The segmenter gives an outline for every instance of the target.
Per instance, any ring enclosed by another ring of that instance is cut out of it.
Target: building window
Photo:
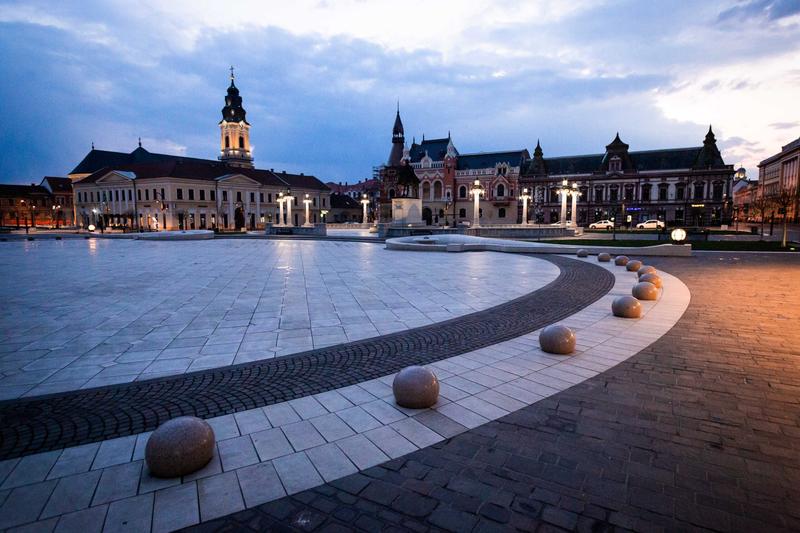
[[[205,199],[205,190],[201,189],[200,191],[199,189],[199,199],[202,201],[206,200]]]
[[[241,203],[242,199],[241,191],[237,191],[236,194],[236,201]]]
[[[621,160],[618,156],[614,156],[610,159],[609,164],[609,171],[612,172],[620,172],[622,169],[622,165]]]
[[[223,190],[222,193],[222,201],[227,201],[228,199],[227,191],[225,190]]]
[[[388,195],[390,199],[394,198],[395,196],[395,191],[394,189],[390,189]]]
[[[161,195],[162,201],[165,200],[166,200],[165,189],[163,188],[161,188]]]
[[[312,200],[312,204],[314,208],[315,207],[317,206],[317,199],[315,196]]]
[[[720,182],[714,182],[712,190],[713,199],[717,201],[721,201],[723,197],[723,184]]]
[[[676,199],[679,200],[683,200],[685,196],[685,186],[684,184],[680,184],[676,186]]]
[[[210,199],[211,201],[215,201],[215,192],[216,191],[212,190],[210,192]]]
[[[140,188],[137,192],[138,201],[141,201],[142,199],[141,190]]]
[[[243,136],[239,136],[239,148],[244,148],[244,140]]]
[[[229,136],[226,135],[225,138],[225,149],[230,148],[230,140]]]
[[[268,199],[268,203],[272,203],[272,194],[270,193],[269,192],[267,197]]]
[[[326,200],[323,196],[322,201],[322,207],[325,207],[326,205]]]
[[[183,192],[182,188],[178,188],[176,191],[176,196],[178,200],[182,200],[183,198]]]
[[[434,183],[433,193],[434,195],[434,199],[441,199],[442,197],[442,183],[441,181],[437,181],[435,182]]]
[[[667,201],[668,199],[668,189],[669,185],[663,184],[659,186],[659,195],[658,197],[659,201]]]
[[[602,187],[595,187],[594,198],[595,202],[602,202],[603,200],[604,195],[604,191]]]
[[[264,194],[265,193],[261,192],[259,194],[259,202],[262,203],[264,202]],[[263,219],[263,216],[262,217]]]
[[[462,208],[459,211],[459,217],[462,218],[466,218],[466,209]]]
[[[153,188],[153,200],[156,200],[158,198],[157,189]]]
[[[498,218],[505,218],[506,216],[506,209],[504,208],[500,208],[498,211]]]
[[[251,203],[255,203],[255,194],[256,193],[252,192],[250,194],[250,201]]]
[[[704,197],[704,184],[701,182],[695,184],[694,191],[694,198],[697,199],[703,199]]]
[[[145,189],[145,200],[148,201],[149,199],[149,190],[147,189]]]
[[[652,186],[649,184],[643,184],[641,190],[641,201],[644,202],[648,202],[651,200],[651,196]]]
[[[617,202],[619,199],[619,190],[617,186],[615,185],[610,188],[610,201],[613,202]]]
[[[188,199],[190,200],[194,200],[194,189],[189,189],[188,192]]]
[[[496,196],[499,197],[504,197],[505,195],[505,188],[503,184],[498,184],[496,188]]]
[[[629,184],[625,186],[625,190],[624,195],[626,203],[627,202],[631,202],[633,201],[634,193],[634,186]]]
[[[467,191],[466,187],[462,185],[462,186],[459,187],[459,198],[466,198],[467,196]]]
[[[115,190],[114,193],[115,191],[115,201],[119,201],[119,190]]]

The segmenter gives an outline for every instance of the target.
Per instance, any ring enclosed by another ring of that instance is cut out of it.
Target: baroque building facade
[[[522,212],[521,194],[526,188],[533,199],[527,216],[531,222],[551,224],[559,221],[561,201],[558,192],[565,180],[571,188],[573,182],[581,193],[576,208],[578,225],[586,225],[602,219],[615,218],[620,225],[632,225],[648,219],[659,219],[670,225],[711,225],[728,223],[731,216],[733,166],[725,163],[717,146],[713,131],[710,126],[701,147],[632,151],[617,135],[602,153],[576,156],[546,157],[538,140],[532,157],[527,149],[479,153],[459,153],[449,134],[447,138],[423,140],[406,148],[403,126],[398,109],[392,135],[392,146],[388,162],[380,168],[382,220],[390,219],[388,206],[398,193],[397,176],[404,165],[410,166],[419,180],[419,194],[423,202],[423,218],[426,224],[445,225],[472,221],[470,189],[477,179],[486,191],[480,203],[480,224],[515,224],[521,222]],[[571,203],[568,203],[568,219],[572,220]]]
[[[141,144],[130,153],[92,149],[69,175],[73,185],[76,223],[81,227],[95,226],[153,230],[200,229],[263,229],[267,224],[279,222],[279,196],[290,194],[293,198],[291,212],[284,210],[284,221],[296,225],[305,223],[303,199],[310,199],[310,222],[322,222],[330,206],[330,189],[314,176],[254,168],[249,136],[250,128],[232,72],[220,123],[220,154],[217,161],[148,152]]]

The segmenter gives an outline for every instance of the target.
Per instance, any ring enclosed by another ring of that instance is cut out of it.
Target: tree
[[[794,190],[784,189],[774,199],[774,204],[778,207],[778,211],[782,216],[783,225],[782,240],[781,246],[785,248],[787,245],[788,221],[788,207],[794,204],[797,193]]]
[[[763,240],[764,226],[768,211],[772,208],[772,203],[771,198],[767,197],[762,193],[756,197],[752,205],[753,211],[759,216],[761,224],[761,229],[759,237],[759,240]]]

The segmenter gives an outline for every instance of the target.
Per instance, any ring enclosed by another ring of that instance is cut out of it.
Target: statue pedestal
[[[422,198],[394,198],[392,201],[392,225],[422,225]]]

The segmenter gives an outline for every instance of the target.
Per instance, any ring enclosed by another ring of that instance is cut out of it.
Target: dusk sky
[[[757,177],[757,163],[800,135],[800,4],[797,0],[703,1],[435,1],[295,0],[291,2],[178,0],[104,1],[0,1],[0,41],[3,114],[0,182],[38,183],[43,175],[66,175],[95,143],[96,148],[130,152],[139,138],[149,151],[215,159],[219,152],[218,122],[232,64],[250,124],[254,157],[257,167],[317,174],[323,181],[354,181],[371,177],[372,168],[388,158],[396,103],[399,99],[407,140],[451,135],[460,152],[529,148],[540,138],[546,156],[602,152],[617,132],[635,150],[700,145],[711,123],[727,164],[744,164],[750,177]]]

